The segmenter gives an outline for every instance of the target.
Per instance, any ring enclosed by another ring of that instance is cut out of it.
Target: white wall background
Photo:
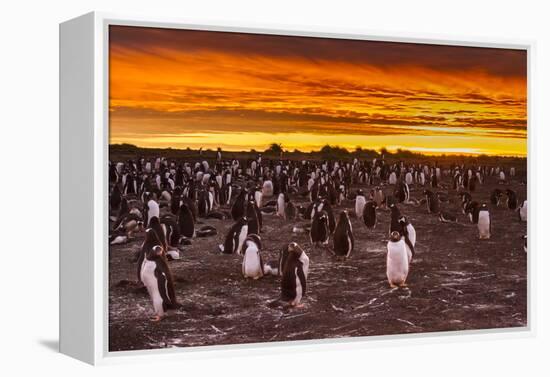
[[[112,0],[53,1],[7,0],[1,4],[0,113],[0,159],[2,166],[0,217],[2,224],[0,258],[0,372],[5,375],[28,373],[38,374],[117,375],[200,374],[205,375],[249,374],[334,375],[388,373],[392,375],[424,375],[462,376],[469,371],[491,375],[541,375],[549,370],[548,351],[550,344],[548,286],[549,252],[545,237],[548,183],[547,170],[550,87],[550,44],[549,9],[545,1],[409,1],[333,1],[329,2],[289,0],[256,1]],[[363,29],[365,33],[415,32],[464,39],[471,37],[536,39],[535,64],[532,97],[535,153],[529,155],[537,164],[532,176],[538,195],[530,200],[530,209],[538,206],[536,224],[531,230],[530,240],[533,253],[537,251],[536,338],[471,342],[457,341],[441,344],[436,339],[417,345],[401,343],[397,346],[357,349],[334,352],[314,352],[256,357],[245,357],[109,367],[95,369],[56,353],[58,323],[58,23],[92,10],[100,10],[134,14],[191,18],[199,22],[234,21],[293,25],[297,29],[301,25]],[[32,191],[12,168],[12,163],[22,164],[40,185]]]

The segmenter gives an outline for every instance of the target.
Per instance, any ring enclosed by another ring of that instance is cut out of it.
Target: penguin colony
[[[331,256],[335,263],[352,258],[354,254],[368,252],[355,247],[355,234],[372,234],[382,216],[390,220],[385,242],[387,284],[392,288],[407,287],[408,276],[414,273],[415,256],[429,250],[429,245],[422,245],[422,233],[418,234],[411,220],[402,214],[403,209],[434,218],[453,231],[468,232],[479,242],[497,237],[492,231],[491,212],[501,210],[516,210],[518,221],[527,222],[527,198],[521,198],[507,186],[506,172],[501,167],[424,164],[388,163],[383,159],[339,161],[294,161],[279,159],[262,159],[261,154],[251,159],[225,159],[219,149],[214,160],[178,161],[161,157],[109,163],[110,198],[110,245],[115,246],[137,240],[133,260],[136,265],[138,282],[146,288],[152,307],[152,320],[159,321],[171,311],[180,308],[170,266],[173,260],[185,259],[185,250],[201,238],[216,237],[222,239],[216,250],[223,264],[223,254],[239,255],[242,279],[253,281],[262,278],[272,279],[280,292],[278,302],[287,307],[302,307],[308,293],[308,277],[310,268],[321,255]],[[283,223],[293,223],[293,234],[279,234],[284,245],[278,252],[279,258],[275,261],[265,261],[262,253],[266,248],[273,251],[273,246],[262,241],[263,221],[268,215]],[[499,184],[489,197],[475,200],[476,190],[491,180]],[[208,218],[232,224],[228,227],[204,225]],[[299,243],[292,241],[293,237],[301,233],[307,236]],[[522,234],[523,241],[527,253],[527,236]],[[361,224],[352,226],[352,219]]]

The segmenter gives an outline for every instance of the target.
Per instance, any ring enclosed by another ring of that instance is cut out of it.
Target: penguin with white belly
[[[391,288],[400,287],[406,287],[406,281],[409,271],[409,259],[405,242],[402,238],[399,232],[395,231],[390,234],[390,239],[387,244],[387,266],[386,273],[389,284]]]
[[[320,244],[324,245],[328,245],[329,237],[330,233],[328,221],[328,214],[323,210],[319,212],[317,212],[313,215],[310,232],[310,240],[313,245],[316,246]]]
[[[279,254],[278,268],[277,271],[279,276],[282,276],[284,267],[290,253],[294,251],[299,252],[299,259],[302,264],[302,268],[307,280],[309,269],[309,265],[310,263],[309,258],[303,249],[295,242],[292,242],[282,248]]]
[[[414,227],[408,220],[404,215],[398,220],[402,228],[401,233],[404,241],[405,241],[409,263],[410,263],[415,254],[416,235],[416,231]]]
[[[146,230],[146,237],[141,252],[140,259],[138,264],[139,272],[138,278],[146,287],[152,302],[155,314],[151,321],[159,321],[166,316],[166,312],[170,309],[176,309],[179,305],[176,299],[172,275],[165,257],[163,249],[153,229]]]
[[[302,307],[301,300],[306,295],[307,287],[307,276],[304,264],[300,259],[303,253],[303,251],[293,243],[288,246],[289,253],[282,270],[281,289],[281,300],[285,301],[290,307]]]
[[[348,215],[347,211],[344,210],[340,213],[338,221],[335,229],[333,238],[334,254],[338,257],[350,258],[349,257],[354,247],[354,239],[351,222]]]
[[[366,203],[366,199],[362,189],[358,190],[357,195],[355,199],[355,213],[358,219],[363,217],[364,209]]]
[[[245,240],[243,246],[243,250],[242,273],[244,278],[251,278],[255,280],[260,278],[264,276],[264,265],[261,254],[261,240],[259,236],[255,234],[250,234]]]
[[[526,222],[528,217],[527,214],[527,200],[524,200],[521,205],[518,209],[518,214],[520,222]]]
[[[478,225],[479,237],[481,239],[490,239],[491,235],[491,223],[489,210],[486,204],[484,202],[479,209],[478,216],[477,227]]]
[[[245,217],[241,217],[230,229],[227,234],[225,241],[223,245],[219,245],[219,249],[226,254],[232,254],[234,253],[241,254],[241,250],[245,240],[248,234],[248,219]]]
[[[278,196],[277,202],[276,205],[276,215],[282,218],[286,217],[285,216],[285,195],[284,193],[280,193]]]

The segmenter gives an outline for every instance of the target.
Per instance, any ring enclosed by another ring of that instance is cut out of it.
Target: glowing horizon
[[[527,156],[527,120],[526,51],[328,39],[114,26],[110,30],[110,143],[128,143],[143,147],[186,149],[214,149],[219,146],[230,151],[264,150],[272,143],[281,143],[286,150],[312,151],[328,144],[352,150],[359,146],[365,149],[403,149],[426,154],[475,154]]]

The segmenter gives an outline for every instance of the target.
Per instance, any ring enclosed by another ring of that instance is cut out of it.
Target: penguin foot
[[[160,322],[158,321],[162,320],[163,317],[159,315],[156,315],[151,318],[150,319],[151,322]]]

